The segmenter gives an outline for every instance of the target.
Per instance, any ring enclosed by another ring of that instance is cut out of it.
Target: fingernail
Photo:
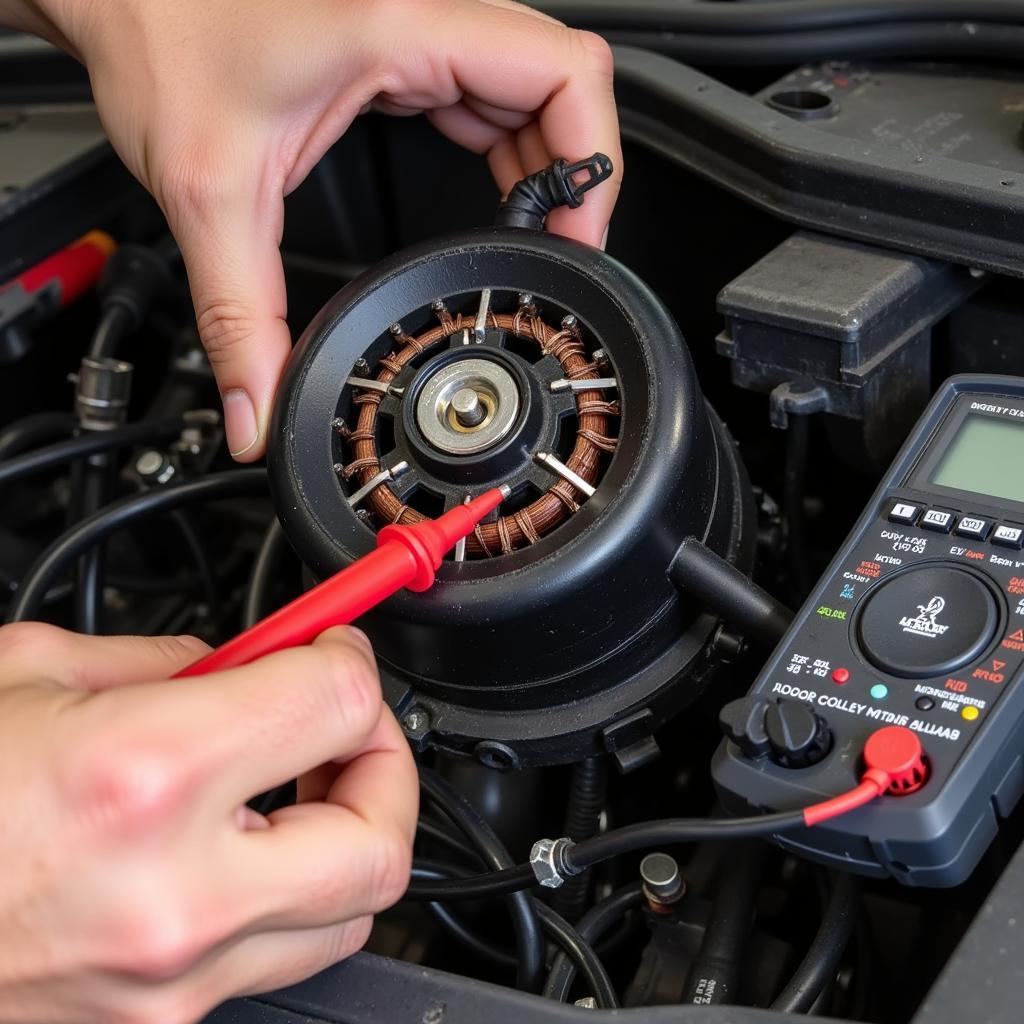
[[[610,224],[605,229],[602,238],[600,246],[601,250],[605,250],[607,246],[608,236],[609,238]]]
[[[373,649],[369,637],[359,628],[347,625],[329,627],[320,635],[330,640],[351,644],[353,642],[364,647],[368,654],[373,658]]]
[[[241,831],[248,831],[265,830],[270,827],[270,822],[262,815],[246,806],[237,807],[234,813],[235,826]]]
[[[373,651],[371,642],[367,634],[357,627],[351,626],[349,628],[350,633],[354,639],[363,644],[368,652],[373,656]]]
[[[255,445],[259,438],[259,430],[254,405],[245,389],[237,388],[226,392],[223,397],[226,440],[230,454],[234,457],[241,456]]]
[[[198,657],[210,650],[209,645],[196,636],[184,634],[185,635],[178,635],[173,638],[187,653],[192,654]]]

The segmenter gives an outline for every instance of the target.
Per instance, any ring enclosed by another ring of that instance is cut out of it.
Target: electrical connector
[[[919,789],[927,779],[927,767],[920,741],[915,733],[903,726],[891,726],[878,730],[869,737],[864,750],[866,769],[858,786],[844,794],[805,809],[803,813],[805,824],[811,827],[865,805],[883,794],[906,795]]]

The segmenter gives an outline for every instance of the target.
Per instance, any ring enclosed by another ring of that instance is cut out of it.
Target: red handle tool
[[[96,230],[90,232],[70,245],[46,258],[36,265],[24,271],[5,286],[3,290],[18,289],[31,296],[49,294],[54,308],[62,308],[70,304],[98,282],[109,258],[117,248],[116,241],[103,231]]]
[[[379,532],[377,549],[328,579],[271,615],[176,674],[175,678],[191,677],[243,665],[272,652],[309,643],[330,627],[349,623],[404,587],[417,592],[427,590],[433,583],[443,557],[460,540],[468,536],[482,520],[508,497],[508,487],[492,489],[464,505],[455,507],[434,521],[425,521],[412,526],[387,526]]]

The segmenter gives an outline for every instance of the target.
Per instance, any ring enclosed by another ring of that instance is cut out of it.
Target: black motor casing
[[[497,767],[566,762],[609,749],[626,765],[664,719],[694,698],[710,664],[706,656],[719,622],[686,605],[665,574],[677,546],[693,535],[746,569],[752,558],[749,486],[728,433],[704,402],[684,340],[666,308],[636,276],[603,252],[557,236],[520,229],[488,228],[407,249],[352,282],[332,299],[303,335],[287,368],[272,423],[269,463],[276,506],[287,535],[312,574],[322,579],[374,548],[376,534],[349,508],[335,470],[340,442],[329,426],[342,408],[344,381],[364,354],[370,362],[386,353],[389,324],[430,317],[430,304],[440,297],[455,308],[485,287],[501,297],[529,292],[548,315],[575,314],[591,347],[604,349],[617,379],[621,413],[618,443],[595,494],[568,521],[531,546],[501,557],[443,564],[435,588],[424,594],[401,593],[361,620],[378,653],[387,694],[415,743],[471,754]],[[520,459],[529,464],[534,453],[524,441]]]

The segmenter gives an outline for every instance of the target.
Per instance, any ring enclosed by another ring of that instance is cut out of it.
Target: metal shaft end
[[[459,390],[454,394],[451,400],[451,407],[459,424],[466,428],[476,427],[485,419],[487,414],[478,394],[472,387],[466,387]]]
[[[667,854],[657,852],[646,855],[640,864],[640,873],[645,896],[652,903],[665,906],[678,902],[685,892],[685,883],[675,859]]]

